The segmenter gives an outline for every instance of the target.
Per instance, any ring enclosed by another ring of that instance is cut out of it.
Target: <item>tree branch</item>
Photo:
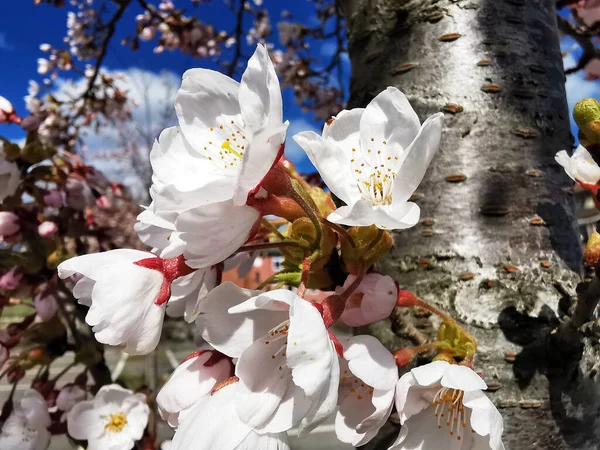
[[[243,19],[244,13],[246,6],[246,0],[240,0],[239,8],[236,13],[236,27],[234,32],[234,36],[236,41],[235,46],[235,53],[231,62],[227,70],[227,76],[232,77],[235,72],[237,65],[242,54],[241,43],[241,39],[243,31]]]
[[[570,36],[577,41],[583,51],[582,55],[579,60],[576,66],[565,70],[565,74],[570,74],[583,69],[593,58],[600,58],[600,50],[593,44],[593,34],[591,34],[587,31],[578,27],[567,19],[557,14],[557,24],[560,31]]]
[[[131,2],[131,0],[120,0],[118,9],[110,20],[106,25],[106,34],[101,45],[101,50],[96,62],[93,73],[88,82],[86,90],[83,96],[85,98],[89,98],[93,90],[94,84],[98,76],[102,64],[108,50],[108,47],[116,29],[116,25],[123,15],[125,11]]]

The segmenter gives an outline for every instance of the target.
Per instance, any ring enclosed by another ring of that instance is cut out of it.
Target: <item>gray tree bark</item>
[[[555,10],[553,0],[347,0],[340,2],[348,25],[352,70],[350,107],[364,106],[387,86],[396,86],[406,94],[422,120],[439,110],[446,111],[442,145],[415,197],[422,213],[420,225],[395,235],[395,247],[381,267],[405,288],[456,317],[479,342],[475,364],[490,387],[490,396],[505,418],[504,441],[507,449],[597,449],[600,445],[598,429],[600,405],[596,383],[597,361],[594,338],[586,338],[580,363],[578,345],[562,346],[552,338],[561,320],[573,312],[575,288],[581,273],[581,246],[567,189],[573,185],[553,159],[556,151],[572,147]],[[393,350],[432,336],[435,318],[419,318],[409,311],[397,311],[392,319],[377,323],[369,329]],[[382,434],[381,449],[398,431],[390,425]]]

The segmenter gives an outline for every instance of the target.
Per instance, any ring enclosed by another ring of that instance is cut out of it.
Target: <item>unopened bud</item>
[[[413,307],[419,305],[419,301],[417,297],[411,292],[407,290],[400,290],[397,297],[396,306],[401,307]]]
[[[584,251],[583,259],[586,265],[595,266],[600,260],[600,233],[594,231],[590,236],[586,244]]]
[[[594,98],[586,98],[577,103],[573,111],[573,117],[579,128],[583,138],[582,145],[595,144],[600,144],[600,104]]]
[[[413,349],[408,348],[404,348],[398,350],[393,353],[396,363],[397,367],[406,367],[412,360],[415,357],[416,353]]]
[[[363,273],[365,269],[373,265],[387,254],[392,247],[393,241],[391,234],[388,232],[379,230],[376,226],[372,225],[368,227],[352,227],[347,230],[350,237],[344,236],[341,243],[341,252],[343,261],[348,272],[355,275]]]
[[[14,213],[7,211],[0,211],[0,238],[13,235],[19,232],[20,228],[19,221],[18,217]]]
[[[31,368],[37,365],[45,365],[49,364],[52,360],[42,347],[37,347],[32,349],[22,352],[19,358],[21,367],[26,370]]]
[[[49,221],[43,221],[38,227],[38,233],[41,237],[45,238],[49,238],[54,236],[57,232],[58,231],[58,227],[55,222]]]

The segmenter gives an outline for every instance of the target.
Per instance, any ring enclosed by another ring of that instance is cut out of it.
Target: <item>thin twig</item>
[[[246,0],[240,0],[239,8],[236,13],[236,27],[234,31],[234,37],[236,41],[235,46],[235,52],[232,60],[228,68],[227,73],[229,77],[233,76],[236,70],[238,62],[242,55],[241,41],[243,30],[243,21],[244,13],[246,6]]]
[[[131,0],[122,0],[119,4],[119,6],[116,12],[111,19],[106,25],[106,34],[102,42],[100,54],[96,60],[96,64],[92,75],[88,81],[88,84],[85,92],[82,98],[89,98],[92,92],[102,64],[107,53],[110,42],[115,32],[117,23],[120,19],[131,2]]]

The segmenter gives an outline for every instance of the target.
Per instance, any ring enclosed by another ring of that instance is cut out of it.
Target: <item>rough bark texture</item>
[[[350,107],[363,106],[386,86],[396,86],[406,94],[422,120],[450,104],[462,106],[462,112],[446,113],[442,145],[417,193],[422,223],[395,236],[395,246],[382,269],[421,297],[455,316],[479,342],[476,365],[489,385],[500,388],[489,394],[506,419],[504,440],[507,449],[598,449],[599,402],[595,384],[596,364],[595,339],[588,338],[578,371],[565,370],[565,362],[574,350],[557,347],[550,335],[573,303],[574,288],[580,276],[581,247],[567,190],[572,184],[554,161],[554,152],[572,145],[553,0],[346,0],[342,4],[350,35],[349,50],[353,68]],[[370,327],[391,349],[418,341],[431,332],[432,319],[417,318],[409,311],[398,311],[393,318]],[[513,363],[507,361],[510,351],[517,355]]]

